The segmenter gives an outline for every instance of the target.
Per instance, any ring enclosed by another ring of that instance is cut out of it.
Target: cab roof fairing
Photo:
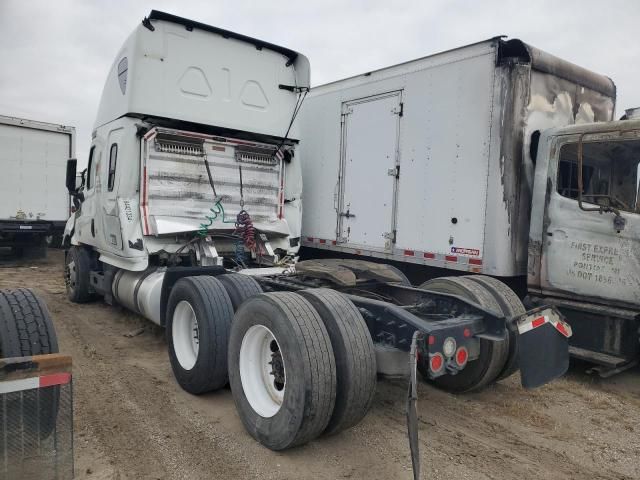
[[[218,124],[208,119],[202,108],[199,115],[195,113],[203,99],[210,100],[216,95],[220,95],[224,87],[208,78],[201,82],[208,98],[189,97],[185,102],[190,104],[194,98],[198,100],[190,110],[175,108],[180,102],[158,106],[167,102],[167,96],[180,95],[185,92],[167,92],[167,85],[152,85],[164,81],[173,59],[167,58],[167,34],[171,39],[190,38],[200,42],[200,46],[235,53],[227,57],[237,57],[239,52],[245,59],[255,59],[256,66],[247,79],[250,84],[254,79],[259,81],[265,65],[269,65],[271,79],[276,77],[281,84],[308,87],[310,83],[310,68],[308,59],[298,52],[257,39],[162,12],[152,10],[127,38],[111,65],[103,90],[93,129],[124,116],[171,118],[182,121],[205,125],[215,125],[224,128],[243,130],[236,125]],[[289,122],[295,101],[295,93],[279,89],[276,83],[265,103],[271,107],[269,115],[263,115],[263,124],[247,125],[245,130],[281,138]],[[204,66],[195,63],[196,70],[215,72],[226,65],[213,64]],[[149,92],[155,87],[158,94],[153,102],[149,102]],[[234,69],[240,71],[246,65],[254,62],[236,63]],[[229,118],[228,111],[226,116],[221,113],[218,118]],[[204,56],[202,62],[214,62]],[[229,87],[239,89],[238,85],[234,83]],[[247,50],[246,45],[251,45],[253,49]],[[231,42],[227,47],[223,40]],[[261,91],[266,85],[258,85]],[[124,80],[120,75],[124,69]]]

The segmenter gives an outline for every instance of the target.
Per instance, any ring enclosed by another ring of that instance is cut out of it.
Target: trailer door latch
[[[355,214],[350,213],[350,211],[348,210],[345,212],[341,212],[339,215],[342,217],[348,218],[352,218],[355,217]]]

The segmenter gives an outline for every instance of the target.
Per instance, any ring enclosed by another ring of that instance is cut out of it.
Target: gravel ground
[[[66,298],[62,276],[62,251],[50,251],[48,260],[21,265],[4,261],[0,266],[0,288],[22,286],[34,288],[46,300],[57,328],[61,352],[73,355],[74,369],[76,474],[79,479],[228,479],[247,478],[272,479],[411,479],[411,471],[404,416],[405,382],[380,380],[373,408],[360,425],[339,435],[317,440],[301,448],[277,453],[263,448],[243,430],[228,389],[202,396],[193,396],[181,390],[172,377],[163,331],[133,313],[98,302],[81,305],[71,304]],[[420,441],[424,479],[640,479],[640,372],[637,368],[607,380],[585,375],[585,365],[573,365],[567,376],[532,392],[521,389],[517,375],[476,394],[453,396],[421,384],[419,390]]]

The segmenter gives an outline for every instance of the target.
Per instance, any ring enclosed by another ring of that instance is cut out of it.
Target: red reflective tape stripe
[[[476,259],[472,258],[470,259],[469,260],[469,264],[476,265],[482,265],[482,259]]]
[[[326,240],[324,239],[319,239],[319,243],[322,244],[326,244]]]
[[[415,254],[416,253],[412,250],[404,250],[404,255],[407,256],[414,256]]]
[[[279,209],[278,218],[283,220],[284,216],[283,212],[284,200],[284,173],[282,169],[281,168],[280,180],[280,184],[279,205]],[[278,150],[277,154],[280,151]]]
[[[71,379],[71,373],[59,373],[57,374],[53,374],[39,377],[39,385],[41,388],[56,385],[68,384]]]
[[[445,255],[445,260],[448,261],[453,262],[457,262],[457,256],[453,256],[447,255],[446,257]]]
[[[424,258],[429,259],[435,259],[435,254],[433,253],[425,253],[423,254]]]
[[[336,245],[337,243],[337,241],[336,240],[332,240],[331,243],[332,245]]]
[[[532,328],[536,328],[544,324],[546,321],[545,317],[541,316],[543,317],[539,317],[533,320],[531,324],[532,326]]]
[[[313,242],[314,240],[314,238],[312,237],[307,237],[307,241],[309,242]]]
[[[143,208],[144,230],[144,234],[147,235],[149,234],[149,228],[147,216],[148,215],[147,204],[147,168],[145,164],[143,171]]]

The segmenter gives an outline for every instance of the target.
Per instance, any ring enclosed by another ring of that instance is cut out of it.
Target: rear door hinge
[[[395,177],[397,179],[399,178],[400,172],[400,166],[398,165],[397,164],[394,168],[388,169],[388,175],[391,176]]]
[[[392,112],[393,114],[397,114],[400,118],[401,117],[403,116],[404,104],[403,102],[400,102],[398,106],[393,109]]]
[[[343,105],[341,114],[346,116],[353,113],[353,109],[351,106],[344,104]]]

